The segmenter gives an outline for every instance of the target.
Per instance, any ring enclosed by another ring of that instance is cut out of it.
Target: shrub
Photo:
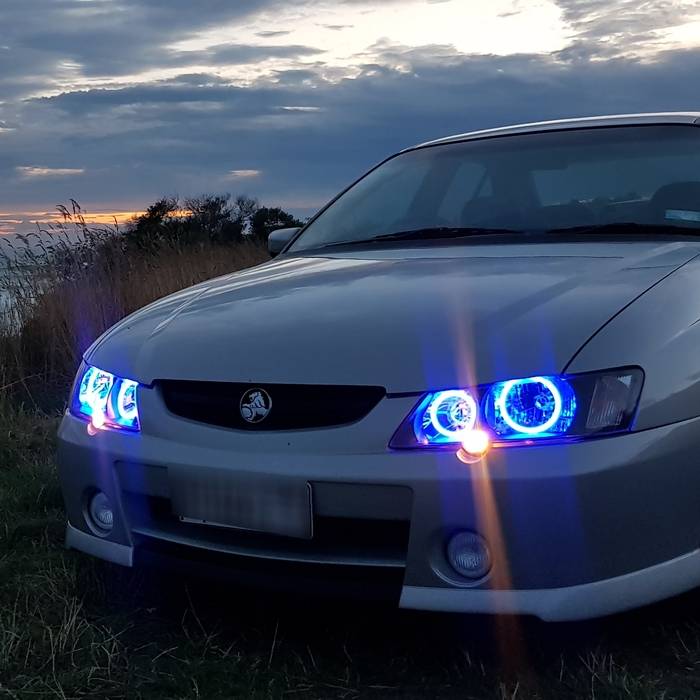
[[[301,226],[302,222],[281,208],[261,206],[257,200],[244,196],[233,197],[228,194],[210,195],[181,199],[174,197],[164,197],[153,204],[129,225],[122,240],[129,246],[144,250],[153,250],[164,243],[188,246],[200,243],[234,244],[250,239],[265,245],[270,232],[280,228]]]

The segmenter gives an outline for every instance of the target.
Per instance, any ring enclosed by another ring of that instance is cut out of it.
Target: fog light
[[[491,556],[487,545],[484,539],[475,533],[469,532],[460,532],[451,538],[447,547],[447,554],[449,563],[456,572],[465,577],[474,580],[484,578],[491,568]]]
[[[103,492],[99,491],[94,494],[90,500],[88,510],[90,524],[96,532],[96,534],[105,535],[109,534],[113,528],[114,520],[114,514],[108,498]]]

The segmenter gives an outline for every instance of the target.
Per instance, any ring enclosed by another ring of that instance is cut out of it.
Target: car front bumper
[[[399,574],[401,607],[460,612],[532,614],[546,620],[574,620],[610,614],[660,600],[700,585],[700,474],[696,459],[700,419],[610,438],[574,443],[495,449],[478,464],[465,465],[450,451],[390,451],[387,438],[416,402],[412,397],[384,399],[362,422],[340,428],[292,432],[236,432],[186,421],[165,412],[155,392],[145,390],[139,400],[144,418],[141,435],[102,430],[90,437],[83,421],[66,414],[59,433],[59,471],[68,517],[66,545],[127,567],[136,563],[139,550],[162,543],[224,558],[234,570],[241,562],[332,569],[342,578],[342,571],[385,571]],[[173,471],[228,476],[234,484],[252,474],[296,479],[312,486],[315,535],[310,541],[248,533],[181,521],[172,514]],[[446,540],[457,531],[476,531],[488,542],[493,563],[488,577],[474,583],[457,575],[446,560]],[[86,519],[86,496],[98,489],[107,494],[115,514],[114,528],[107,538],[94,535]]]

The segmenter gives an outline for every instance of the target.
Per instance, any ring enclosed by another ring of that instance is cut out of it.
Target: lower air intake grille
[[[243,430],[269,431],[276,430],[297,430],[344,425],[361,420],[373,409],[386,394],[386,389],[379,387],[311,385],[271,384],[243,384],[235,383],[164,380],[156,383],[170,412],[181,417],[208,424]],[[252,416],[252,421],[244,419],[244,414],[251,418],[251,414],[244,406],[255,399],[262,409]],[[254,396],[260,392],[263,396]]]

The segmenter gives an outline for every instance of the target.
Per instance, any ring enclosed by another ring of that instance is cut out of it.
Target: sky
[[[77,199],[93,221],[126,220],[162,195],[192,196],[207,193],[245,194],[308,216],[369,167],[399,149],[434,138],[470,130],[543,119],[645,111],[700,110],[700,0],[153,0],[0,0],[0,234],[31,230],[39,222],[51,221],[57,204]]]

